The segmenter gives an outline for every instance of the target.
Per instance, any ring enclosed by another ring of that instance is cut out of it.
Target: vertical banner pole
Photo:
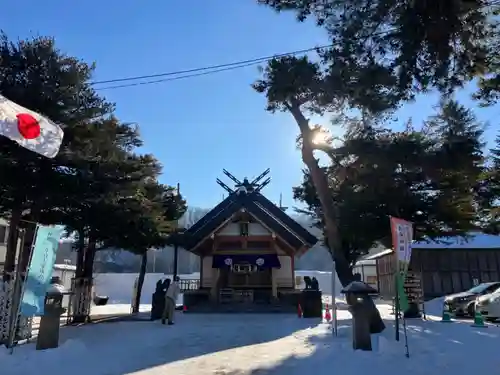
[[[408,340],[404,313],[409,309],[408,297],[404,288],[405,279],[408,271],[411,258],[411,246],[413,238],[413,228],[412,223],[402,219],[393,217],[390,217],[392,239],[394,250],[396,265],[395,275],[396,279],[396,315],[395,319],[396,323],[396,340],[399,341],[399,315],[402,311],[403,326],[405,338],[406,356],[409,359]]]
[[[410,356],[409,354],[408,339],[406,325],[406,320],[403,316],[403,325],[405,340],[405,347],[406,351],[405,355],[408,359]]]
[[[399,312],[400,314],[399,307],[399,274],[396,268],[394,284],[395,290],[394,310],[395,312],[395,340],[398,341],[400,340],[399,327]]]
[[[332,310],[333,314],[332,325],[332,333],[336,336],[338,336],[338,325],[337,314],[336,293],[336,263],[334,259],[333,261],[332,276]]]

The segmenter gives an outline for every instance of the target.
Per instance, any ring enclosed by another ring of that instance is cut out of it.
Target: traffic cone
[[[488,328],[485,324],[483,314],[482,316],[481,312],[476,310],[474,316],[474,323],[470,326],[474,327],[479,328]]]
[[[298,317],[301,318],[302,318],[303,314],[302,309],[300,304],[298,304],[298,310],[297,308]]]
[[[324,320],[325,318],[326,322],[330,322],[332,318],[330,311],[329,306],[330,305],[326,304],[325,311]]]
[[[451,317],[451,313],[449,307],[450,306],[446,303],[444,303],[443,306],[442,314],[442,318],[441,322],[445,322],[448,323],[452,322]]]
[[[187,312],[187,306],[185,305],[183,305],[183,313]]]

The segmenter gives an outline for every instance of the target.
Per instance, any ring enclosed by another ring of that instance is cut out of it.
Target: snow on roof
[[[388,254],[390,254],[394,251],[391,249],[388,249],[384,250],[375,254],[370,255],[364,258],[364,260],[375,260],[379,258]]]
[[[53,268],[55,269],[53,270],[61,270],[76,271],[76,267],[75,265],[65,264],[55,264]]]
[[[374,265],[376,264],[376,260],[375,259],[367,258],[368,257],[361,259],[360,260],[356,262],[354,266],[372,265]]]
[[[422,250],[429,249],[500,249],[500,236],[481,233],[479,232],[471,232],[466,238],[462,237],[437,238],[433,240],[422,241],[414,242],[412,245],[412,249],[418,249]],[[374,260],[389,254],[393,253],[393,249],[387,249],[375,254],[364,257],[361,261],[365,261]]]
[[[210,211],[210,209],[199,208],[195,207],[189,207],[184,214],[179,220],[178,225],[182,228],[188,229],[198,221]],[[313,235],[320,239],[323,237],[322,230],[314,225],[314,220],[310,217],[304,214],[290,214],[289,216],[307,230]]]
[[[412,244],[412,249],[500,249],[500,236],[481,233],[479,232],[471,232],[466,238],[462,237],[436,238],[438,239],[423,241],[419,241]]]

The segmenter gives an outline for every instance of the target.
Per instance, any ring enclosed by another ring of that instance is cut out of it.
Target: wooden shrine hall
[[[184,291],[184,303],[188,311],[226,310],[263,311],[275,310],[295,312],[300,291],[295,289],[294,258],[302,255],[317,243],[318,239],[284,212],[283,208],[276,205],[261,194],[262,189],[271,181],[268,169],[250,182],[246,177],[242,182],[224,169],[223,173],[236,184],[231,188],[218,178],[217,183],[225,189],[228,194],[226,198],[186,231],[183,236],[183,247],[188,251],[200,256],[200,281],[198,290]]]

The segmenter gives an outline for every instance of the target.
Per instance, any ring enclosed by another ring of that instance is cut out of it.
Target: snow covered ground
[[[358,375],[369,371],[375,375],[399,372],[413,375],[445,372],[460,374],[475,373],[495,373],[500,365],[498,350],[500,342],[500,328],[490,324],[487,328],[474,328],[467,322],[442,323],[433,319],[428,321],[408,320],[407,327],[410,358],[405,357],[404,336],[400,342],[395,342],[390,306],[380,304],[379,308],[388,328],[379,338],[378,350],[370,353],[352,351],[350,336],[350,314],[344,310],[339,311],[339,337],[333,337],[328,324],[314,319],[302,319],[289,315],[252,315],[230,314],[223,315],[179,314],[175,326],[164,326],[157,322],[130,322],[104,323],[61,329],[61,348],[36,352],[32,344],[16,348],[12,356],[0,351],[0,373],[10,375],[32,375],[46,373],[54,375],[121,375],[125,374],[158,375],[196,375],[203,374],[226,375],[282,375],[305,374],[314,371],[316,375],[338,373],[344,375]],[[428,310],[438,309],[440,301],[430,303]]]

